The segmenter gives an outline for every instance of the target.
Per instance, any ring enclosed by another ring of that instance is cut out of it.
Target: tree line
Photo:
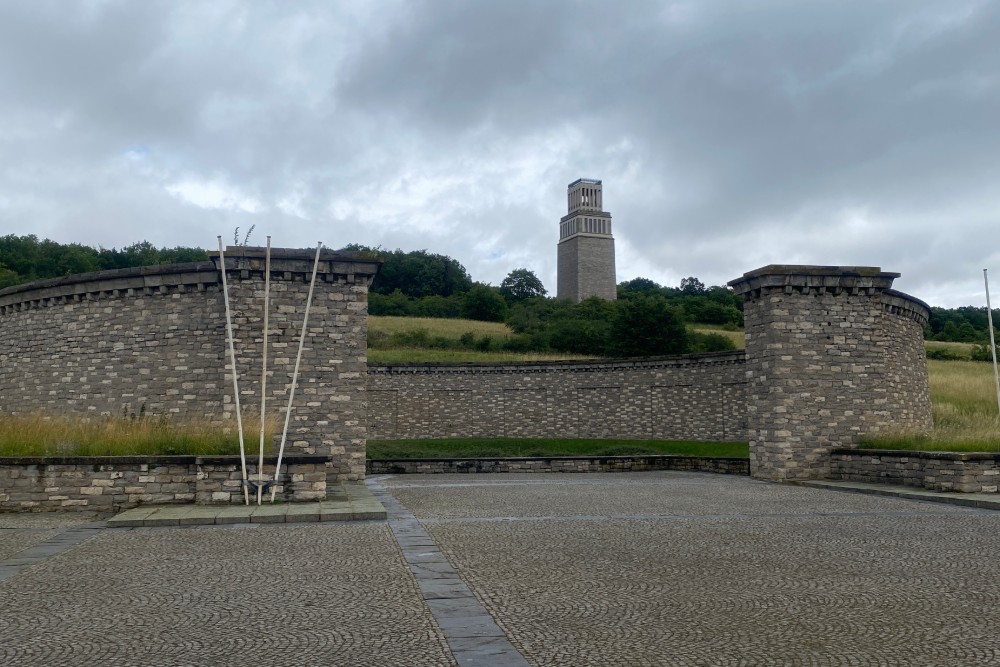
[[[14,285],[32,281],[103,270],[162,264],[190,262],[208,260],[207,252],[199,248],[157,248],[145,241],[118,249],[93,248],[82,244],[62,244],[46,239],[40,241],[36,235],[18,236],[12,234],[0,237],[0,289]]]
[[[420,316],[507,322],[519,336],[526,336],[545,349],[564,349],[575,352],[603,350],[610,354],[621,332],[613,333],[615,318],[622,317],[619,328],[642,307],[645,312],[687,323],[713,325],[737,331],[743,326],[742,300],[725,286],[707,286],[695,277],[684,278],[677,287],[662,286],[647,278],[637,278],[618,284],[618,302],[586,302],[574,305],[551,298],[539,278],[527,268],[513,269],[498,287],[474,281],[462,264],[453,258],[424,250],[406,251],[352,244],[340,250],[383,259],[383,265],[373,284],[369,297],[369,312],[374,315]],[[0,289],[25,282],[108,269],[207,260],[207,250],[190,247],[158,248],[146,241],[119,248],[95,248],[80,244],[63,244],[33,235],[19,236],[12,234],[0,237]],[[990,340],[986,312],[982,307],[965,306],[953,309],[933,307],[925,333],[925,339],[985,344]],[[687,347],[711,347],[722,343],[696,340]],[[994,319],[1000,324],[1000,310],[995,310]]]

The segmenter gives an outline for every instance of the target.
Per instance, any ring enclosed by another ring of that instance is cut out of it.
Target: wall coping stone
[[[783,287],[787,286],[806,287],[872,287],[888,289],[895,278],[901,277],[899,273],[883,272],[880,267],[851,266],[781,265],[772,264],[744,273],[741,277],[726,283],[739,293],[763,287]]]
[[[787,293],[817,291],[837,293],[846,291],[852,294],[863,294],[873,297],[876,292],[881,293],[883,307],[887,312],[916,321],[923,327],[929,322],[930,306],[921,300],[899,291],[891,289],[892,282],[902,274],[882,271],[880,267],[849,266],[769,265],[746,273],[742,276],[727,283],[738,294],[746,298],[759,297],[762,291],[782,290]]]
[[[960,461],[987,461],[992,460],[1000,463],[1000,453],[982,452],[920,451],[881,449],[836,448],[831,450],[831,455],[866,456],[872,457],[907,458]]]
[[[193,287],[202,290],[208,285],[217,285],[221,283],[218,266],[218,251],[209,252],[210,261],[134,267],[86,273],[36,281],[13,286],[0,290],[0,308],[26,304],[37,307],[51,304],[51,300],[69,299],[78,300],[115,296],[130,290],[151,294],[165,290]],[[359,278],[370,280],[381,268],[382,260],[365,258],[350,254],[324,250],[321,254],[321,260],[317,279],[329,282],[342,276],[352,283]],[[294,276],[311,275],[316,250],[271,248],[272,274],[284,274],[289,281]],[[228,273],[263,272],[265,249],[253,247],[234,247],[226,250],[226,268]]]
[[[374,474],[467,473],[505,474],[510,473],[558,474],[602,472],[663,471],[701,472],[723,474],[750,475],[750,458],[726,457],[708,457],[677,455],[627,455],[621,456],[510,457],[504,458],[367,459],[366,470]]]
[[[578,370],[582,372],[597,367],[604,371],[618,368],[631,370],[645,368],[698,365],[745,363],[746,357],[744,350],[660,357],[608,359],[537,361],[528,361],[497,363],[491,362],[422,362],[375,365],[369,364],[368,374],[439,373],[456,373],[472,371],[480,373],[488,372],[499,373],[515,373]]]

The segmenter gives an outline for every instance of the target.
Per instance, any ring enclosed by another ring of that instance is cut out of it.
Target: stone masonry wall
[[[93,510],[115,512],[144,504],[196,503],[201,504],[243,504],[242,473],[238,457],[165,456],[161,457],[130,457],[0,458],[0,511]],[[326,456],[291,456],[283,462],[288,464],[277,485],[277,497],[285,501],[299,502],[318,500],[326,497]],[[270,475],[276,460],[272,457],[266,460],[265,472]]]
[[[857,450],[839,449],[831,452],[831,470],[830,479],[911,486],[937,491],[948,491],[974,493],[997,493],[1000,480],[1000,454],[992,453],[923,452],[885,450]]]
[[[212,261],[91,273],[17,286],[0,291],[0,411],[12,414],[35,412],[114,418],[136,414],[180,420],[198,419],[235,425],[231,367],[226,340],[224,306],[217,252]],[[356,481],[364,477],[365,421],[365,375],[367,352],[367,289],[379,263],[323,251],[315,289],[288,442],[289,452],[330,456],[330,474],[338,481]],[[272,249],[269,343],[268,411],[281,424],[294,365],[315,251]],[[227,250],[226,259],[243,416],[259,416],[264,292],[264,249],[238,247]]]
[[[495,437],[643,438],[718,441],[746,440],[745,408],[746,404],[745,359],[742,352],[669,358],[586,362],[541,362],[496,365],[486,364],[421,364],[368,367],[369,437],[374,439],[472,436]]]
[[[822,479],[830,474],[830,449],[855,446],[861,436],[882,430],[922,430],[932,426],[926,361],[921,332],[930,312],[925,304],[889,288],[896,275],[870,267],[767,266],[730,283],[744,298],[748,383],[748,412],[751,470],[754,476],[777,480]]]
[[[632,456],[596,457],[515,458],[493,459],[478,458],[472,459],[428,459],[368,460],[368,475],[387,474],[489,473],[567,473],[655,471],[662,470],[742,475],[749,475],[748,459],[683,456]]]
[[[614,239],[610,237],[580,234],[558,244],[557,250],[558,272],[558,293],[560,298],[566,298],[578,302],[591,296],[596,296],[608,300],[616,300],[617,294]]]

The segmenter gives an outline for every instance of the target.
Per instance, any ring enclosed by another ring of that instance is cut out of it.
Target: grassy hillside
[[[487,362],[536,361],[590,359],[595,357],[576,354],[528,352],[522,353],[487,349],[511,338],[515,334],[506,324],[463,319],[379,316],[369,316],[369,362],[373,364],[388,364],[432,362]],[[690,330],[708,334],[720,334],[732,340],[739,350],[744,346],[743,332],[727,330],[709,325],[698,325]],[[462,338],[471,343],[459,347]]]
[[[505,323],[487,322],[464,319],[379,316],[369,316],[369,336],[373,332],[380,332],[388,335],[423,329],[431,336],[442,336],[458,340],[463,334],[470,332],[477,336],[488,335],[500,339],[505,339],[511,337],[512,331]]]
[[[370,316],[369,321],[369,363],[373,365],[432,362],[450,363],[461,362],[487,362],[498,363],[520,361],[542,361],[590,358],[556,353],[518,353],[485,349],[456,349],[449,345],[456,345],[465,337],[472,346],[491,347],[493,342],[507,340],[514,334],[506,324],[462,319],[394,317],[390,316]]]

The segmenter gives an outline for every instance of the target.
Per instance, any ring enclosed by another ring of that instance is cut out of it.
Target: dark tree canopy
[[[495,288],[477,282],[464,296],[462,312],[464,317],[475,320],[501,322],[505,320],[507,313],[507,305],[503,298]]]
[[[500,285],[500,293],[510,302],[521,301],[525,299],[545,296],[547,292],[542,283],[535,273],[525,268],[518,268],[510,272]]]
[[[444,297],[467,292],[472,286],[472,280],[464,266],[451,257],[422,250],[405,252],[401,250],[387,251],[357,244],[351,244],[342,249],[346,251],[362,253],[380,257],[384,262],[372,285],[372,292],[388,296],[398,289],[405,296],[413,298],[421,298],[435,295]]]
[[[663,298],[639,296],[619,304],[612,325],[614,352],[624,357],[681,354],[688,351],[687,331],[682,318]]]
[[[79,244],[62,244],[46,239],[40,241],[36,235],[21,236],[7,235],[0,238],[0,288],[25,282],[108,269],[116,269],[158,264],[166,264],[207,260],[208,256],[205,250],[197,248],[157,248],[145,241],[119,249],[94,248]]]

